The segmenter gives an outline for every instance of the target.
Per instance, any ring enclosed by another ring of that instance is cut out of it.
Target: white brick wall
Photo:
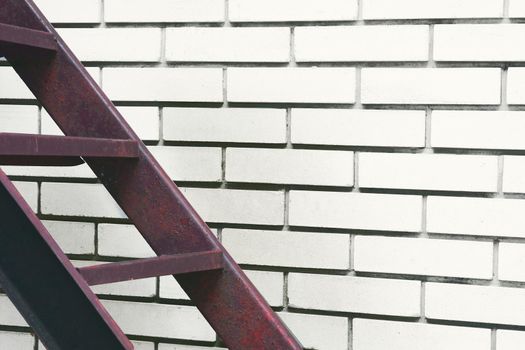
[[[263,295],[308,350],[519,350],[525,341],[525,219],[525,94],[525,53],[521,44],[525,35],[525,0],[35,0],[70,46],[169,175],[178,185]],[[86,165],[71,167],[2,167],[76,266],[155,256],[153,251]],[[227,350],[171,275],[93,287],[139,350]],[[0,132],[63,135],[59,128],[3,59],[0,68]],[[0,297],[0,349],[44,350],[5,295]]]
[[[491,68],[364,68],[361,73],[362,95],[362,103],[367,104],[436,104],[495,105],[500,103],[501,77],[501,69]]]

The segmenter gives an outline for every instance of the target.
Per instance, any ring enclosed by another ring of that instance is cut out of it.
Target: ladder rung
[[[63,166],[82,164],[83,160],[79,157],[98,158],[138,158],[138,142],[133,140],[107,139],[57,136],[4,133],[0,133],[0,165],[40,165]]]
[[[15,47],[19,47],[41,49],[52,51],[57,51],[57,43],[53,34],[45,32],[22,27],[5,24],[0,24],[0,45],[6,45]]]
[[[112,283],[159,276],[199,272],[222,269],[223,265],[223,256],[221,251],[216,250],[172,255],[165,255],[157,257],[114,263],[109,263],[81,268],[77,269],[89,285],[96,285]]]

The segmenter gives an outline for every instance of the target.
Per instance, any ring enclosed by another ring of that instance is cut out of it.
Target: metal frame
[[[138,159],[128,162],[116,162],[109,160],[85,157],[84,159],[133,222],[157,255],[169,255],[217,250],[223,253],[223,269],[175,276],[182,287],[230,350],[270,349],[290,350],[302,347],[205,224],[116,109],[31,0],[0,0],[0,23],[24,27],[52,34],[57,42],[56,54],[50,55],[25,55],[12,46],[0,44],[0,50],[65,134],[69,136],[112,139],[133,140],[138,143]],[[25,276],[15,276],[21,280]]]

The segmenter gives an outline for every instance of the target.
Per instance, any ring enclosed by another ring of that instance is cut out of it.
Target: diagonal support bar
[[[145,278],[177,274],[191,273],[222,269],[223,265],[223,258],[220,250],[202,252],[171,255],[166,255],[158,257],[115,263],[109,263],[81,268],[77,269],[90,286]]]
[[[0,165],[60,165],[65,166],[82,164],[84,161],[79,157],[104,158],[138,158],[138,142],[134,140],[123,140],[88,138],[24,134],[0,133]]]
[[[57,51],[57,44],[53,34],[46,32],[37,30],[1,23],[0,24],[0,46],[7,46],[17,48],[31,49],[51,51]]]
[[[115,323],[68,259],[4,173],[0,169],[0,212],[2,216],[0,222],[0,282],[4,290],[28,323],[37,333],[48,349],[71,349],[84,350],[103,349],[132,350],[133,346]]]

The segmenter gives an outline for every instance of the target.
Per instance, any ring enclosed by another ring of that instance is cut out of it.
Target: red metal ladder
[[[75,269],[4,173],[0,171],[0,283],[9,297],[48,349],[73,350],[133,349],[131,343],[112,319],[88,286],[145,277],[173,274],[182,287],[225,344],[232,350],[265,349],[279,350],[302,349],[300,345],[162,169],[144,145],[31,0],[0,0],[0,55],[5,57],[64,133],[65,137],[15,134],[0,134],[0,165],[72,165],[86,162],[159,257]]]

